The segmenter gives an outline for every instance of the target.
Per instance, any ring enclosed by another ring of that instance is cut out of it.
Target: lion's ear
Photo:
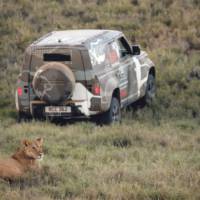
[[[37,138],[36,140],[39,144],[40,143],[41,146],[43,143],[43,138]]]
[[[31,141],[27,140],[28,139],[24,139],[22,142],[23,145],[28,146],[31,144]]]

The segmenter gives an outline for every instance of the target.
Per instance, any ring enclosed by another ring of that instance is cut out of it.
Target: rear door
[[[37,71],[39,70],[41,66],[49,62],[60,62],[67,65],[71,70],[73,73],[75,77],[76,82],[79,82],[85,84],[85,69],[83,65],[82,59],[81,50],[75,48],[55,47],[37,47],[32,50],[32,52],[30,60],[30,71],[31,73],[30,80],[31,83],[36,72]],[[30,98],[32,101],[35,97],[35,95],[32,91]]]

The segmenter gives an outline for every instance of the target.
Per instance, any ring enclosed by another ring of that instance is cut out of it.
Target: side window
[[[100,41],[96,41],[90,44],[89,52],[90,58],[92,64],[95,68],[96,69],[102,70],[103,68],[114,64],[119,63],[120,57],[119,46],[117,42],[115,41],[114,41],[110,43],[104,43]]]
[[[128,56],[126,55],[131,55],[132,53],[131,54],[131,49],[128,43],[124,37],[122,37],[118,39],[117,42],[119,47],[120,57],[121,58]]]
[[[113,42],[109,44],[108,43],[106,54],[106,58],[107,62],[111,64],[111,65],[119,62],[120,55],[119,50],[118,44],[114,41],[115,42]]]
[[[89,49],[89,53],[91,61],[91,64],[96,67],[97,67],[101,66],[105,64],[106,56],[106,44],[100,39],[98,39],[90,43]]]

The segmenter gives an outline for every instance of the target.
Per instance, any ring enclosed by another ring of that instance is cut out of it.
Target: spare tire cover
[[[75,85],[75,79],[73,73],[67,65],[61,63],[55,62],[51,62],[53,63],[48,63],[41,66],[35,74],[33,80],[33,88],[35,92],[35,93],[40,99],[52,104],[60,103],[64,100],[69,99],[72,95]]]

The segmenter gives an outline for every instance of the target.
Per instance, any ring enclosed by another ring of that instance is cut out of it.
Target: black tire
[[[149,74],[148,77],[146,90],[144,98],[144,103],[148,105],[151,105],[155,97],[156,93],[156,82],[155,78],[153,74]]]
[[[100,122],[103,124],[110,124],[118,122],[122,121],[121,120],[121,111],[119,99],[115,97],[112,97],[111,104],[109,110],[107,112],[103,113],[100,119]]]
[[[25,113],[23,112],[18,112],[17,119],[17,123],[25,122],[29,122],[31,119],[31,117]]]

